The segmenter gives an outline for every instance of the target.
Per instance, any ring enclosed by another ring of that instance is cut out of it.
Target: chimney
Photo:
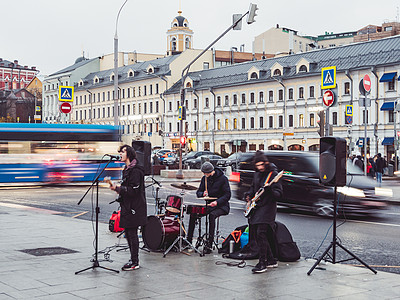
[[[32,66],[31,68],[32,70],[36,70],[36,66]]]
[[[14,60],[14,64],[17,65],[18,65],[18,60]]]
[[[2,60],[4,59],[0,58],[0,62],[4,61]]]

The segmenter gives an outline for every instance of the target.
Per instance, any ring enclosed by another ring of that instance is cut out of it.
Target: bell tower
[[[167,54],[172,55],[180,53],[188,49],[193,48],[193,31],[189,27],[189,23],[187,19],[181,15],[183,11],[179,10],[178,13],[179,15],[174,18],[171,23],[171,28],[167,32]]]

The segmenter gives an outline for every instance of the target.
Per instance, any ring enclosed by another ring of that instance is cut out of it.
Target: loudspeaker
[[[146,141],[132,141],[132,146],[136,152],[137,159],[139,162],[144,168],[144,175],[151,175],[152,173],[151,158],[151,143]]]
[[[320,149],[319,172],[319,182],[326,186],[346,186],[347,172],[346,166],[347,158],[347,151],[346,140],[342,138],[334,137],[321,137],[320,140]]]

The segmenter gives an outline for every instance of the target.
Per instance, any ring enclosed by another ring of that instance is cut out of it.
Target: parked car
[[[281,180],[283,188],[283,197],[278,203],[279,205],[313,212],[322,216],[333,216],[333,206],[334,188],[323,185],[319,183],[319,153],[288,151],[266,151],[265,153],[270,161],[276,165],[279,171],[283,169],[285,172]],[[365,215],[373,214],[387,207],[386,197],[391,194],[391,190],[378,187],[375,181],[365,176],[359,168],[353,166],[350,160],[347,164],[347,186],[337,188],[338,196],[338,214]],[[238,174],[232,177],[236,183],[233,189],[238,199],[243,199],[244,193],[248,191],[252,181],[254,170],[254,165],[253,160],[255,153],[245,153],[241,156],[238,168]]]
[[[218,161],[223,158],[221,156],[213,154],[209,154],[207,155],[202,155],[192,159],[187,159],[185,162],[186,165],[190,167],[188,168],[195,169],[200,169],[202,164],[204,161],[208,161],[214,166],[216,166]]]
[[[215,153],[208,151],[192,151],[182,157],[182,163],[186,163],[184,162],[189,159],[194,159],[202,155],[210,155]]]
[[[161,164],[166,165],[173,165],[177,162],[178,158],[177,154],[174,152],[167,152],[160,158]]]
[[[218,160],[217,165],[218,167],[223,169],[229,166],[231,166],[232,170],[234,171],[236,170],[241,157],[243,153],[244,152],[238,152],[231,154],[229,157]]]

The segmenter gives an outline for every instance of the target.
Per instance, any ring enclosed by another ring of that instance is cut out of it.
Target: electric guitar
[[[279,181],[282,176],[283,176],[284,170],[283,170],[277,174],[272,181],[264,183],[266,184],[258,190],[255,195],[246,205],[246,209],[244,213],[245,217],[249,217],[251,212],[256,206],[257,202],[261,196],[264,192],[266,187],[267,187]]]

